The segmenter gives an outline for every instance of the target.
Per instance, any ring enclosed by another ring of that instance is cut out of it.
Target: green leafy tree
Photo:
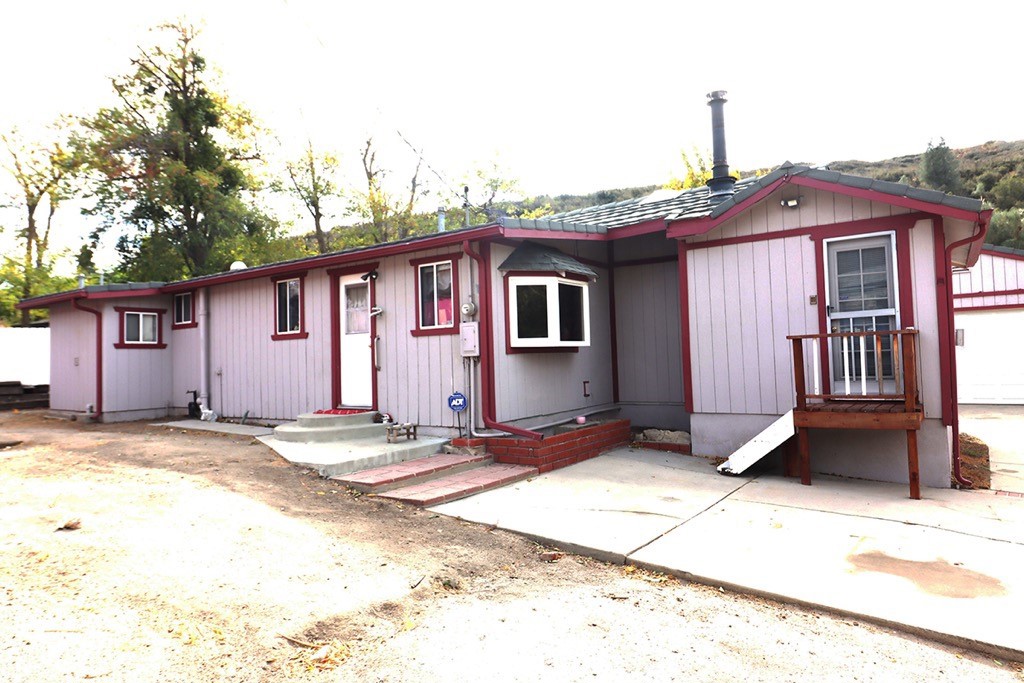
[[[4,166],[18,189],[10,205],[17,207],[23,218],[23,224],[16,232],[16,239],[20,247],[20,258],[4,257],[6,290],[14,289],[22,299],[51,292],[66,283],[53,281],[50,272],[53,260],[50,245],[55,213],[72,192],[72,181],[79,168],[79,159],[67,146],[68,124],[64,122],[54,126],[54,140],[43,145],[26,141],[15,131],[0,136],[8,153]],[[20,324],[29,324],[32,312],[26,310],[20,313]]]
[[[1008,210],[995,210],[986,237],[986,242],[993,245],[1009,247],[1019,249],[1024,249],[1024,209],[1015,208]]]
[[[249,165],[259,159],[254,121],[250,113],[230,103],[209,85],[206,60],[196,49],[197,32],[193,27],[176,24],[157,27],[170,42],[140,51],[127,75],[112,81],[120,105],[103,109],[83,123],[87,131],[80,141],[94,178],[95,213],[105,217],[107,226],[120,222],[135,230],[118,244],[124,270],[145,279],[196,276],[225,269],[232,259],[231,250],[219,246],[245,236],[262,235],[268,220],[251,202],[258,187]]]
[[[354,192],[350,210],[365,220],[363,228],[370,243],[381,243],[402,239],[417,233],[417,223],[414,217],[416,202],[427,194],[420,180],[420,173],[423,163],[423,156],[417,151],[416,164],[406,190],[402,192],[393,191],[385,181],[390,172],[381,166],[377,159],[377,149],[371,136],[364,144],[360,152],[362,167],[366,183],[365,190]]]
[[[959,162],[952,150],[946,146],[944,139],[940,139],[940,143],[933,146],[931,141],[921,159],[920,177],[923,184],[934,189],[949,193],[956,193],[962,191],[962,181],[959,169]]]
[[[998,209],[1007,210],[1017,207],[1024,207],[1024,178],[1015,174],[1011,174],[1005,176],[993,185],[987,196]]]

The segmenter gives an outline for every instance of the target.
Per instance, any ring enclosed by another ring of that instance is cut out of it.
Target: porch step
[[[278,438],[278,432],[258,439],[292,463],[317,470],[321,476],[332,477],[417,459],[438,453],[449,440],[437,437],[421,437],[417,440],[404,441],[397,443],[386,443],[382,425],[373,425],[381,428],[375,437],[349,439],[343,441],[299,442]]]
[[[379,435],[381,439],[385,439],[386,425],[373,422],[373,412],[345,415],[338,415],[309,413],[299,415],[296,421],[276,427],[274,431],[275,437],[280,440],[301,443],[319,443],[367,438]]]
[[[479,468],[492,462],[491,457],[486,455],[442,454],[430,456],[373,469],[361,471],[331,478],[365,493],[378,493],[415,483],[421,483],[467,470]]]
[[[417,506],[430,506],[463,498],[513,483],[538,474],[537,468],[518,465],[498,464],[491,464],[485,466],[394,489],[381,494],[381,497],[395,500]]]

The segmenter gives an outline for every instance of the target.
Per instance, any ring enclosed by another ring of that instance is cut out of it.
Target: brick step
[[[430,506],[463,498],[519,481],[538,474],[537,468],[519,465],[499,464],[490,465],[448,475],[435,479],[402,487],[380,494],[382,498],[387,498],[417,506]]]
[[[415,483],[422,483],[452,474],[488,465],[492,462],[491,457],[486,455],[438,454],[367,470],[331,477],[333,479],[362,492],[371,493],[378,493]]]

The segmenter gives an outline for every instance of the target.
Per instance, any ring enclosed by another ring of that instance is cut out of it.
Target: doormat
[[[314,414],[327,415],[351,415],[365,413],[371,411],[364,409],[321,409],[314,411]]]

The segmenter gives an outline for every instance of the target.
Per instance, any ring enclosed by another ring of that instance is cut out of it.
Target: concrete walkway
[[[991,484],[992,489],[1020,493],[1024,493],[1024,406],[1003,406],[959,405],[961,432],[976,436],[988,445],[990,450]]]
[[[272,428],[252,425],[244,425],[228,422],[210,422],[193,419],[187,419],[168,422],[152,423],[150,426],[214,432],[219,433],[238,435],[245,435],[257,437],[274,433]]]
[[[717,474],[707,460],[654,451],[620,449],[594,459],[500,489],[431,508],[437,512],[517,532],[563,548],[617,562],[627,562],[713,585],[829,610],[986,651],[1007,659],[1024,660],[1024,631],[1017,628],[1024,605],[1024,500],[980,492],[924,488],[922,501],[908,500],[906,486],[817,476],[811,488],[778,476],[728,478]]]

